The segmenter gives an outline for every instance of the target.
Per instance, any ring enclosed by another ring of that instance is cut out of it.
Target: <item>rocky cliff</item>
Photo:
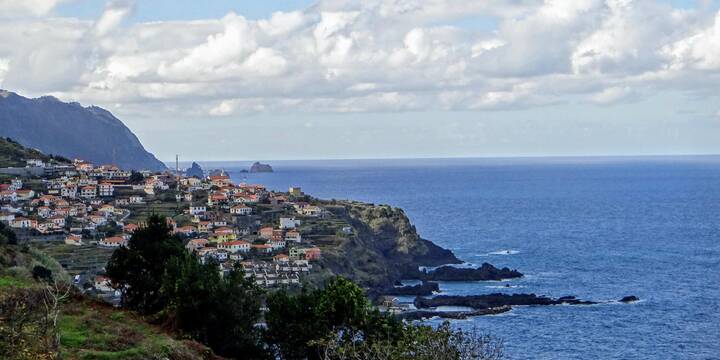
[[[106,110],[94,106],[84,107],[77,103],[66,103],[49,96],[32,99],[26,98],[11,92],[0,90],[0,136],[9,137],[28,147],[38,149],[47,154],[61,155],[67,158],[79,158],[88,160],[98,165],[113,163],[125,169],[140,169],[161,170],[165,169],[165,165],[144,149],[137,137],[118,119]]]
[[[355,231],[352,235],[344,237],[336,244],[323,251],[323,266],[333,274],[347,277],[364,287],[375,291],[379,291],[395,284],[395,282],[404,278],[417,278],[421,276],[418,266],[436,266],[461,262],[450,250],[444,249],[429,241],[421,238],[402,209],[356,202],[340,201],[329,207],[335,216],[351,225]]]

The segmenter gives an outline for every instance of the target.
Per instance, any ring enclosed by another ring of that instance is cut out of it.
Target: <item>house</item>
[[[239,205],[235,206],[230,209],[230,213],[236,215],[250,215],[252,212],[252,208],[248,206],[243,204],[244,205]]]
[[[65,217],[59,216],[54,216],[50,218],[50,221],[55,227],[60,228],[61,228],[65,227],[66,223],[66,221]]]
[[[80,195],[82,198],[90,199],[96,197],[97,192],[97,188],[94,186],[85,186],[81,188],[81,192]]]
[[[190,206],[189,210],[189,214],[192,215],[200,215],[204,214],[207,210],[208,209],[204,206]]]
[[[210,176],[209,179],[212,186],[223,187],[232,185],[232,183],[230,177],[224,174],[219,175],[215,176]]]
[[[77,195],[77,186],[74,184],[66,184],[65,186],[61,188],[61,196],[67,198],[75,198]]]
[[[17,199],[17,201],[22,201],[29,200],[35,197],[35,193],[33,190],[25,189],[20,189],[22,190],[17,190],[15,191]]]
[[[322,215],[323,213],[323,209],[318,206],[313,205],[309,205],[304,207],[303,207],[301,211],[301,214],[307,216],[318,217]]]
[[[130,223],[124,226],[123,229],[124,232],[130,234],[134,233],[135,231],[139,229],[139,225]]]
[[[273,252],[273,249],[271,245],[265,244],[253,244],[252,247],[254,250],[261,254],[269,254]]]
[[[0,200],[15,202],[17,201],[17,195],[16,191],[12,190],[8,190],[4,191],[0,191]]]
[[[65,244],[79,246],[83,245],[82,237],[81,235],[73,234],[69,234],[65,239]]]
[[[271,236],[271,240],[276,241],[283,241],[284,239],[284,231],[280,229],[274,229]]]
[[[15,214],[8,212],[3,211],[1,212],[0,213],[0,221],[5,221],[3,222],[11,223],[15,218]]]
[[[209,241],[206,239],[192,239],[185,246],[188,251],[195,251],[200,249],[203,248],[208,245]]]
[[[129,203],[132,204],[144,204],[144,198],[141,196],[135,195],[129,197]]]
[[[43,217],[41,218],[46,218],[50,216],[52,212],[51,208],[46,206],[41,206],[43,207],[38,207],[36,211],[38,216]]]
[[[27,159],[26,162],[26,166],[29,167],[39,167],[43,168],[47,166],[46,165],[43,160],[37,159]]]
[[[273,227],[262,227],[258,232],[258,234],[261,238],[266,239],[271,239],[273,235],[273,231],[274,231]]]
[[[284,254],[279,254],[273,257],[273,262],[281,264],[288,264],[290,260],[288,255]]]
[[[239,252],[246,253],[250,251],[251,247],[251,243],[242,240],[230,241],[217,244],[219,249],[223,249],[231,253],[235,253]]]
[[[208,233],[211,227],[211,223],[208,221],[202,221],[198,223],[198,231],[201,233]]]
[[[227,203],[228,199],[228,198],[226,194],[219,193],[215,193],[208,196],[208,205],[210,206]]]
[[[93,169],[93,165],[87,161],[79,160],[76,159],[74,162],[75,168],[77,171],[82,172],[91,172]]]
[[[300,243],[302,240],[300,232],[296,230],[290,230],[285,233],[285,238],[284,238],[286,241]]]
[[[10,227],[18,229],[28,229],[35,228],[37,225],[37,221],[22,217],[18,217],[16,218],[10,222]]]
[[[277,250],[282,249],[286,247],[286,244],[284,240],[272,240],[267,243],[267,244],[271,246],[274,249],[272,250]]]
[[[99,275],[94,278],[94,286],[96,290],[103,292],[111,292],[115,290],[112,286],[111,280],[107,276]]]
[[[98,211],[105,214],[108,216],[114,213],[115,211],[115,207],[109,204],[104,204],[103,206],[102,204],[98,210]]]
[[[303,196],[303,193],[301,187],[290,187],[289,190],[289,194],[292,196]]]
[[[179,227],[176,229],[175,230],[175,234],[179,234],[183,235],[188,236],[195,234],[197,231],[195,227],[191,226],[182,226],[184,227]]]
[[[128,240],[127,240],[122,237],[110,237],[108,238],[104,238],[97,243],[101,246],[108,247],[116,247],[127,246],[128,244]]]
[[[99,191],[99,196],[102,197],[112,197],[114,194],[114,186],[112,183],[106,182],[101,182],[98,187]]]
[[[305,260],[311,261],[320,260],[321,258],[321,251],[318,247],[315,247],[311,248],[305,249],[304,256],[305,254]]]
[[[283,229],[294,229],[298,226],[301,225],[301,221],[297,220],[293,217],[291,218],[280,218],[280,228]]]

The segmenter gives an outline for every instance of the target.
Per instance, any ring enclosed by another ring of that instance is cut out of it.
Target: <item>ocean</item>
[[[225,168],[236,182],[262,183],[271,189],[285,191],[291,186],[301,186],[305,192],[321,198],[352,199],[404,208],[422,236],[454,251],[460,259],[478,265],[484,262],[515,268],[526,275],[521,279],[503,282],[441,283],[444,294],[533,293],[555,297],[573,295],[586,300],[611,301],[636,294],[641,300],[632,304],[607,303],[587,306],[518,307],[508,313],[453,322],[454,326],[486,332],[504,339],[506,355],[512,359],[720,359],[720,157],[598,158],[286,161],[271,162],[276,172],[264,174],[240,173],[240,169],[249,167],[249,163],[202,163],[205,169]]]

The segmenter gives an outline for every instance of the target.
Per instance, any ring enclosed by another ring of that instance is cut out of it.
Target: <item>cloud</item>
[[[505,1],[415,0],[322,1],[303,11],[277,12],[264,19],[251,20],[232,12],[218,19],[142,22],[119,26],[133,13],[133,1],[109,1],[102,15],[94,21],[47,16],[58,1],[0,2],[0,9],[17,14],[0,23],[0,79],[5,87],[31,94],[51,93],[61,98],[102,105],[126,104],[122,107],[151,116],[159,108],[185,116],[227,116],[257,112],[384,112],[434,110],[509,110],[580,101],[607,104],[630,99],[639,92],[650,95],[663,91],[717,92],[720,73],[720,13],[711,13],[705,8],[679,10],[652,0]],[[465,20],[493,19],[496,28],[478,30],[462,25]]]
[[[63,1],[61,0],[0,0],[0,18],[6,18],[28,16],[42,16],[47,14],[60,3]]]
[[[596,93],[591,96],[592,101],[599,104],[608,104],[617,102],[626,99],[634,94],[631,88],[626,86],[624,87],[618,86],[608,88]]]
[[[102,37],[114,29],[126,18],[134,11],[134,2],[127,0],[113,0],[108,3],[103,13],[94,25],[94,29],[96,36]]]

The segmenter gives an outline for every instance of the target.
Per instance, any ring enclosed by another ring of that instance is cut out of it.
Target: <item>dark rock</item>
[[[392,287],[386,288],[382,293],[386,295],[407,296],[428,296],[433,294],[433,292],[439,292],[439,287],[438,283],[434,282],[422,282],[424,283],[412,286]]]
[[[267,164],[263,164],[259,162],[256,162],[251,166],[250,171],[252,173],[269,173],[273,172],[273,170],[271,166]]]
[[[438,268],[431,272],[424,274],[423,280],[440,281],[497,281],[507,279],[519,278],[524,275],[516,270],[511,270],[507,267],[499,269],[488,263],[483,263],[478,269],[466,268],[459,268],[451,266],[443,266]]]
[[[454,319],[461,320],[470,317],[488,315],[494,315],[510,311],[512,308],[509,306],[501,306],[501,307],[477,310],[469,311],[454,311],[450,312],[442,311],[431,311],[423,310],[403,312],[394,316],[399,319],[404,320],[411,321],[428,319],[436,317],[447,319]]]
[[[106,110],[95,106],[84,107],[76,103],[64,103],[53,97],[42,97],[34,99],[26,98],[11,92],[0,91],[0,136],[12,138],[27,147],[38,149],[47,154],[61,155],[69,159],[78,158],[90,161],[97,165],[114,164],[124,169],[166,170],[166,166],[145,149],[136,136],[118,119]]]
[[[562,304],[575,305],[587,305],[596,304],[596,302],[579,300],[571,296],[562,297],[557,299],[550,298],[533,294],[508,294],[494,293],[496,294],[465,296],[437,296],[433,298],[429,298],[417,297],[414,302],[415,306],[420,309],[442,306],[458,306],[469,307],[477,310],[495,308],[503,306],[534,305],[558,305]]]
[[[205,178],[204,177],[204,172],[200,165],[195,162],[193,162],[191,167],[186,171],[186,176],[191,177],[195,177],[199,179]]]
[[[635,296],[624,296],[620,301],[620,302],[625,303],[629,303],[639,301],[639,298]]]

